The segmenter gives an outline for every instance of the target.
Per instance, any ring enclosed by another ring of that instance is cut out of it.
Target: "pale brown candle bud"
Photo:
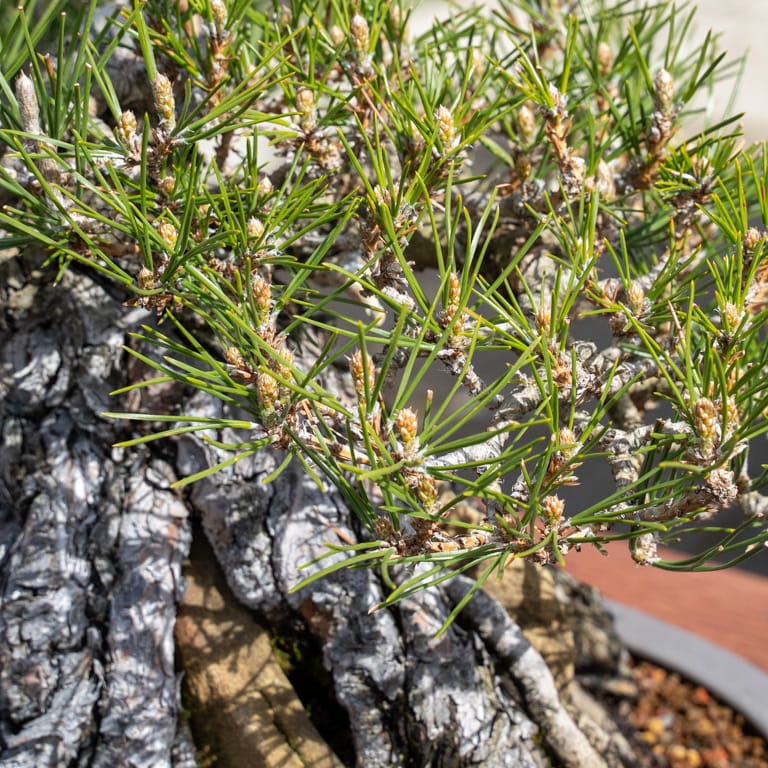
[[[343,43],[345,39],[345,35],[342,29],[337,25],[332,25],[328,30],[331,41],[335,47],[339,48]]]
[[[158,73],[152,85],[154,104],[161,121],[161,125],[169,132],[175,128],[175,99],[170,81],[164,74]]]
[[[563,500],[556,496],[551,495],[546,497],[542,500],[542,512],[544,516],[550,524],[555,524],[562,518],[565,504]]]
[[[255,217],[250,217],[247,223],[247,234],[249,239],[258,240],[263,236],[265,229],[263,222]]]
[[[126,148],[131,148],[136,136],[137,126],[137,121],[134,113],[130,109],[122,112],[115,127],[115,134],[119,142]]]
[[[438,125],[438,136],[444,153],[458,145],[458,138],[456,132],[453,116],[449,109],[441,105],[438,108],[435,115]]]
[[[30,77],[21,69],[15,83],[15,93],[21,115],[23,131],[35,134],[41,134],[42,131],[39,119],[39,107],[35,90],[34,85]]]
[[[654,98],[658,109],[663,115],[668,116],[672,113],[675,94],[675,88],[674,81],[671,74],[666,70],[662,68],[658,72],[654,81]]]
[[[613,53],[609,44],[603,41],[598,44],[597,55],[598,68],[601,75],[606,75],[610,73],[613,65]]]
[[[258,321],[261,325],[267,320],[271,309],[271,284],[259,275],[253,277],[251,285],[251,291],[254,302],[258,310]]]
[[[752,251],[758,246],[763,237],[762,233],[756,227],[750,227],[744,235],[744,246],[747,250]]]
[[[535,323],[537,331],[543,336],[549,337],[551,325],[551,309],[549,305],[543,303],[537,310],[535,316]]]
[[[304,87],[297,89],[296,98],[296,106],[297,110],[300,114],[299,122],[302,130],[308,133],[312,131],[316,128],[315,97],[311,89]]]
[[[220,39],[225,33],[228,17],[227,9],[223,0],[210,0],[211,15],[213,22],[216,34]]]
[[[627,299],[630,311],[636,316],[640,314],[644,306],[645,294],[644,290],[636,281],[632,281],[627,290]]]
[[[152,290],[155,285],[155,281],[154,274],[151,270],[144,266],[143,265],[138,274],[138,286],[143,290]]]
[[[716,436],[717,424],[717,411],[713,402],[708,398],[700,398],[694,405],[694,426],[698,435],[706,442],[712,442]]]
[[[269,410],[273,410],[279,400],[279,387],[278,383],[270,373],[263,372],[258,375],[256,381],[257,394],[262,408]]]
[[[523,104],[518,110],[515,116],[516,127],[521,140],[528,144],[533,139],[536,128],[536,123],[535,114],[532,108],[528,104]]]
[[[173,250],[177,244],[178,232],[175,226],[170,221],[162,220],[157,225],[157,230],[168,250]]]
[[[435,505],[438,497],[437,484],[435,480],[432,476],[425,474],[421,474],[418,479],[417,490],[417,496],[427,511],[431,511]]]
[[[415,412],[410,408],[402,408],[399,412],[395,420],[395,426],[399,435],[401,440],[406,444],[414,441],[418,433],[418,420]]]
[[[159,181],[158,185],[161,192],[168,198],[173,192],[176,184],[176,180],[174,176],[165,176]]]
[[[351,356],[349,365],[355,389],[360,399],[364,398],[366,393],[366,388],[370,392],[375,385],[375,367],[371,358],[366,358],[367,365],[364,365],[364,361],[363,356],[360,350],[356,350]]]
[[[355,14],[350,21],[350,40],[359,64],[367,55],[370,41],[370,33],[368,23],[364,17],[359,14]]]

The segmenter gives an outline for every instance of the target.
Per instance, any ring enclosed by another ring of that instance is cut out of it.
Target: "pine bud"
[[[431,511],[434,507],[437,501],[438,495],[437,488],[437,484],[435,480],[432,476],[425,474],[420,474],[418,479],[417,488],[417,495],[426,511]]]
[[[228,15],[226,6],[223,0],[210,0],[211,16],[213,21],[215,33],[218,38],[222,38],[224,36],[228,19]]]
[[[415,439],[418,433],[418,420],[415,412],[410,408],[402,408],[399,412],[395,420],[395,426],[400,438],[405,444],[412,443]]]
[[[224,359],[231,365],[237,367],[245,367],[245,361],[240,351],[235,346],[228,346],[224,352]]]
[[[762,234],[756,227],[750,227],[744,235],[744,247],[749,251],[754,251],[757,247],[763,238]]]
[[[670,73],[666,70],[662,68],[658,72],[654,81],[654,97],[656,105],[659,110],[665,117],[669,117],[673,110],[673,102],[675,95],[675,87],[673,79]]]
[[[155,285],[155,281],[154,274],[151,270],[144,266],[143,265],[138,274],[138,278],[137,279],[139,288],[143,290],[152,290]]]
[[[39,108],[34,85],[30,77],[21,69],[15,83],[15,93],[19,108],[22,120],[22,127],[27,132],[37,134],[42,134],[39,118]]]
[[[550,306],[546,304],[542,304],[537,310],[535,316],[535,323],[537,331],[543,336],[548,338],[550,334],[551,324],[551,310]]]
[[[727,331],[731,331],[737,328],[741,320],[741,313],[734,303],[729,302],[725,302],[721,309],[722,324]]]
[[[438,108],[435,115],[438,125],[438,135],[443,153],[456,147],[459,141],[456,132],[453,115],[447,108],[441,105]]]
[[[355,54],[355,58],[358,64],[363,64],[368,55],[368,51],[370,42],[370,34],[368,22],[359,14],[355,14],[352,18],[350,24],[350,40]]]
[[[130,149],[132,146],[136,137],[137,125],[137,121],[134,113],[130,109],[122,112],[115,127],[115,133],[118,140],[124,147]]]
[[[558,433],[558,442],[564,452],[569,456],[575,452],[578,439],[573,430],[567,427],[562,427]]]
[[[171,196],[174,190],[176,184],[176,180],[174,176],[165,176],[159,181],[158,186],[162,194],[163,194],[167,197]]]
[[[550,525],[554,525],[562,518],[565,506],[564,501],[557,496],[549,495],[542,500],[542,512],[547,521]]]
[[[292,375],[292,371],[295,361],[293,352],[287,348],[281,348],[275,359],[274,367],[277,375],[284,379],[290,379]]]
[[[255,275],[252,280],[251,285],[251,293],[258,311],[258,321],[261,326],[267,320],[271,309],[271,284],[259,275]]]
[[[603,41],[598,44],[597,55],[598,68],[601,75],[607,75],[611,72],[613,64],[613,53],[609,44]]]
[[[300,114],[300,128],[308,134],[316,129],[315,99],[313,92],[309,88],[301,87],[296,94],[296,104],[297,110]]]
[[[627,291],[627,299],[629,308],[633,315],[638,316],[642,311],[645,299],[645,293],[642,287],[635,281],[631,281]]]
[[[650,564],[659,559],[657,553],[657,543],[655,534],[651,533],[647,533],[639,536],[632,541],[632,549],[631,554],[634,561],[642,565]]]
[[[332,25],[328,30],[331,41],[336,48],[340,48],[344,41],[345,37],[343,30],[337,25]]]
[[[265,175],[261,177],[258,183],[257,190],[260,196],[265,197],[269,195],[273,192],[273,185],[271,180],[269,176]]]
[[[157,230],[166,247],[169,251],[173,250],[177,244],[178,232],[175,226],[170,222],[162,219],[157,225]]]
[[[715,439],[717,428],[717,410],[714,403],[708,398],[700,398],[694,405],[693,409],[694,415],[694,426],[697,433],[706,443],[710,443]]]
[[[255,217],[250,217],[247,223],[247,235],[249,239],[256,240],[260,239],[263,236],[265,229],[263,222]]]
[[[161,125],[170,133],[175,127],[175,100],[172,87],[169,78],[163,74],[159,73],[152,84],[154,104],[161,121]]]
[[[534,137],[536,126],[535,114],[532,108],[527,104],[523,104],[516,113],[515,119],[517,130],[521,140],[525,143],[530,143]]]
[[[363,356],[360,350],[356,350],[350,359],[349,366],[356,392],[360,400],[365,399],[366,391],[371,392],[375,385],[375,367],[372,360],[368,357],[364,361]]]
[[[263,372],[257,375],[256,382],[257,393],[261,406],[266,410],[273,410],[278,402],[279,394],[279,388],[278,383],[270,373]]]

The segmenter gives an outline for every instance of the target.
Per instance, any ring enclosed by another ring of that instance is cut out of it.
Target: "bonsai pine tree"
[[[382,765],[402,753],[423,765],[491,761],[505,743],[510,765],[534,765],[540,746],[509,719],[489,736],[448,714],[428,722],[427,677],[411,679],[412,723],[399,729],[383,713],[401,706],[397,683],[378,675],[364,692],[350,676],[372,644],[397,645],[392,616],[427,612],[410,648],[440,636],[481,638],[466,675],[476,675],[490,657],[509,665],[518,683],[532,673],[539,683],[522,687],[524,708],[546,735],[547,749],[566,765],[632,764],[618,747],[604,759],[534,663],[502,635],[524,642],[518,628],[481,589],[516,563],[561,564],[582,549],[624,539],[635,562],[678,571],[727,567],[767,548],[764,437],[767,428],[766,147],[741,145],[737,117],[706,112],[712,86],[735,73],[710,34],[692,47],[693,11],[686,5],[605,0],[579,4],[547,0],[458,9],[417,36],[406,3],[221,0],[68,3],[60,1],[1,10],[0,225],[5,249],[55,268],[58,281],[91,281],[123,303],[110,309],[128,355],[100,358],[115,397],[87,406],[124,455],[165,461],[165,479],[198,513],[237,597],[279,623],[299,611],[323,645],[339,700],[351,711],[378,712],[353,725],[359,764]],[[658,542],[681,542],[705,532],[704,545],[674,561],[659,556]],[[471,706],[479,719],[510,704],[496,685]],[[171,740],[137,738],[152,765]],[[77,299],[73,306],[92,333],[98,309]],[[341,648],[356,662],[343,669],[334,653]],[[173,702],[157,717],[176,716]]]

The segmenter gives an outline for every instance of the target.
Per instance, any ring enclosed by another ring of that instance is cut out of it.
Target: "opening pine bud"
[[[458,274],[454,272],[450,274],[449,285],[449,302],[453,305],[457,305],[461,297],[461,282]]]
[[[401,440],[406,444],[412,443],[415,439],[418,433],[418,420],[415,412],[410,408],[404,408],[399,411],[395,420],[395,426]]]
[[[550,334],[551,324],[551,307],[547,304],[542,304],[537,310],[535,316],[535,325],[538,332],[543,336],[548,338]]]
[[[744,236],[744,247],[749,251],[754,251],[757,247],[763,238],[763,236],[757,228],[751,227],[746,232]]]
[[[227,363],[233,366],[240,367],[245,367],[245,361],[240,351],[235,346],[228,346],[224,352],[224,357]]]
[[[278,383],[270,373],[263,372],[257,375],[256,383],[257,395],[262,408],[268,411],[274,410],[277,404],[279,397],[279,387]]]
[[[438,496],[437,484],[434,477],[426,474],[421,474],[418,479],[417,488],[417,496],[427,512],[431,512],[436,504]]]
[[[710,443],[715,439],[717,428],[717,410],[715,404],[708,398],[700,398],[694,405],[693,409],[694,417],[694,425],[697,433],[705,442]]]
[[[450,110],[441,105],[434,114],[438,124],[438,137],[441,143],[443,153],[455,148],[458,144],[459,140],[456,132],[453,115]]]
[[[553,524],[560,520],[563,516],[565,504],[564,501],[557,496],[549,495],[542,500],[542,512],[547,521]]]
[[[263,222],[257,218],[251,216],[247,223],[247,235],[249,239],[258,240],[263,236],[265,229]]]
[[[161,124],[167,131],[171,132],[175,127],[175,100],[172,87],[170,81],[166,75],[159,73],[156,77],[152,84],[153,97],[155,107],[160,118]]]
[[[643,308],[645,299],[645,293],[643,289],[636,281],[631,281],[627,290],[627,299],[629,308],[632,314],[636,316],[640,314]]]
[[[639,564],[643,565],[652,563],[658,559],[657,552],[657,543],[655,534],[651,533],[647,533],[639,536],[633,540],[631,554],[633,560]]]
[[[159,182],[158,186],[160,190],[166,197],[170,197],[174,190],[176,184],[176,180],[174,176],[168,176],[163,177]]]
[[[558,442],[562,449],[568,456],[572,455],[576,449],[576,444],[578,443],[578,439],[573,430],[567,427],[562,427],[558,433]]]
[[[741,313],[736,305],[730,302],[725,302],[721,309],[721,316],[723,325],[726,330],[731,331],[735,330],[738,326],[741,320]]]
[[[155,286],[155,280],[153,271],[144,266],[143,265],[138,274],[138,286],[143,290],[152,290]]]
[[[289,380],[292,378],[292,369],[295,363],[294,354],[290,349],[284,347],[279,349],[274,361],[274,369],[277,375],[284,379]]]
[[[251,285],[251,293],[258,311],[258,321],[259,325],[263,325],[268,319],[271,308],[271,284],[259,275],[253,277]]]
[[[170,221],[162,220],[157,225],[157,230],[167,249],[170,251],[174,249],[177,243],[178,236],[178,232],[175,226]]]

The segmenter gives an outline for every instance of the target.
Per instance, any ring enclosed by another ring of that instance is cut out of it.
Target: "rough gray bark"
[[[192,486],[186,498],[168,487],[176,477],[198,470],[222,458],[213,447],[189,436],[170,444],[119,450],[111,447],[129,428],[98,415],[116,406],[107,393],[140,375],[120,349],[130,328],[149,319],[145,313],[125,308],[90,276],[71,270],[56,288],[50,284],[51,275],[33,272],[30,259],[14,257],[0,263],[1,316],[0,425],[4,447],[0,456],[0,766],[188,766],[195,762],[179,720],[179,677],[174,669],[173,624],[181,590],[180,566],[190,544],[189,513],[198,514],[237,599],[273,625],[311,634],[319,643],[338,701],[349,713],[357,764],[364,766],[541,766],[553,756],[565,766],[630,765],[622,745],[605,727],[586,729],[570,715],[543,661],[495,599],[484,595],[438,640],[434,635],[468,585],[461,581],[369,615],[368,608],[383,599],[382,585],[374,571],[342,571],[293,594],[300,566],[322,553],[326,541],[357,535],[349,513],[336,493],[321,490],[293,464],[270,486],[261,482],[282,457],[267,450]],[[131,407],[213,413],[221,406],[170,388],[149,390]]]
[[[174,476],[169,465],[146,450],[120,451],[111,447],[124,428],[98,415],[109,406],[109,391],[124,380],[122,344],[127,326],[140,315],[119,310],[119,304],[90,279],[71,271],[57,288],[51,285],[51,275],[32,272],[29,260],[7,259],[0,265],[3,315],[1,322],[0,427],[3,442],[0,471],[0,766],[122,765],[169,765],[177,727],[178,698],[171,630],[180,588],[180,565],[189,544],[185,505],[168,487]]]

